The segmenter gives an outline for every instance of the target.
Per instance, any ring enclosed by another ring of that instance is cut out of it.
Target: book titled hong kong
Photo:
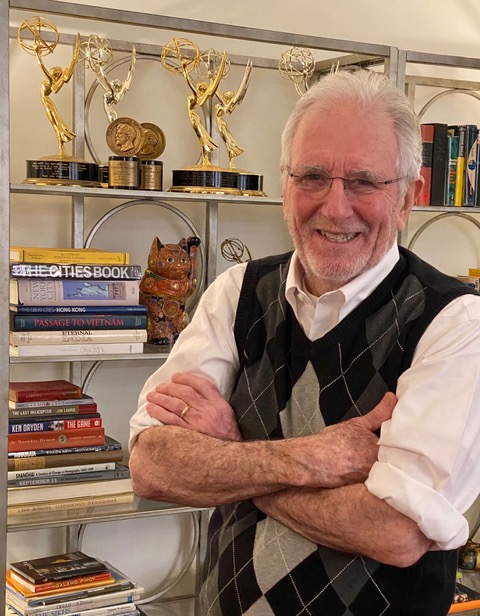
[[[10,278],[10,303],[29,305],[86,305],[94,303],[108,305],[129,305],[139,303],[139,280],[117,280],[49,279],[34,278],[30,279],[20,279]]]

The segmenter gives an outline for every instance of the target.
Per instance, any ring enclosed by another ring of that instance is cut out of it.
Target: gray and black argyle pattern
[[[312,342],[306,337],[285,298],[285,284],[290,254],[254,261],[248,264],[238,306],[235,333],[241,364],[231,401],[244,440],[279,439],[311,435],[319,432],[326,426],[366,413],[376,405],[387,391],[395,391],[398,377],[410,364],[418,340],[436,314],[454,298],[472,291],[455,279],[446,276],[402,248],[401,257],[394,269],[358,307],[322,338]],[[203,616],[441,616],[447,614],[453,595],[456,567],[456,552],[429,552],[411,567],[397,568],[363,557],[330,549],[314,544],[258,510],[250,500],[216,508],[211,520],[201,599]]]

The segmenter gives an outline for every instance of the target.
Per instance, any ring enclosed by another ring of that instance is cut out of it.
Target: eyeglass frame
[[[376,180],[365,178],[345,178],[341,176],[331,176],[326,172],[319,169],[316,174],[322,175],[325,180],[329,182],[328,187],[324,188],[326,193],[330,191],[333,184],[333,180],[338,179],[342,181],[344,192],[349,195],[349,183],[356,181],[362,180],[371,183],[372,193],[363,193],[366,195],[371,194],[376,190],[381,190],[382,186],[387,186],[401,181],[407,178],[406,176],[385,180]],[[290,178],[301,178],[305,176],[293,173],[289,167],[286,167],[287,176]],[[315,188],[308,188],[295,185],[301,190],[308,192],[315,192]],[[308,176],[308,173],[304,174]],[[368,185],[367,188],[371,188]]]

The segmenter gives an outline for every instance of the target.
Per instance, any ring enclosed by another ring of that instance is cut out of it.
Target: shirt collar
[[[378,285],[391,271],[399,259],[399,251],[396,241],[392,246],[377,264],[337,290],[326,293],[320,298],[313,297],[306,289],[304,283],[304,271],[296,250],[293,254],[287,276],[285,291],[286,298],[298,318],[298,300],[299,296],[307,297],[312,302],[319,304],[323,298],[331,299],[337,295],[335,303],[340,304],[339,315],[339,321],[357,307],[365,298],[369,296]]]

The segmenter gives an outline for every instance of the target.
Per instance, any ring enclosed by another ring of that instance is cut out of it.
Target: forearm
[[[419,529],[416,523],[369,493],[364,484],[358,483],[353,485],[331,489],[292,488],[257,498],[254,502],[263,511],[283,524],[311,541],[324,546],[372,558],[386,564],[402,567],[414,564],[433,544]]]
[[[295,473],[295,467],[281,442],[259,441],[247,443],[221,440],[203,434],[173,426],[148,428],[140,434],[133,448],[130,459],[130,467],[134,489],[139,496],[154,500],[165,500],[193,506],[214,506],[246,499],[276,491],[292,485],[300,485],[302,481],[301,473]]]

